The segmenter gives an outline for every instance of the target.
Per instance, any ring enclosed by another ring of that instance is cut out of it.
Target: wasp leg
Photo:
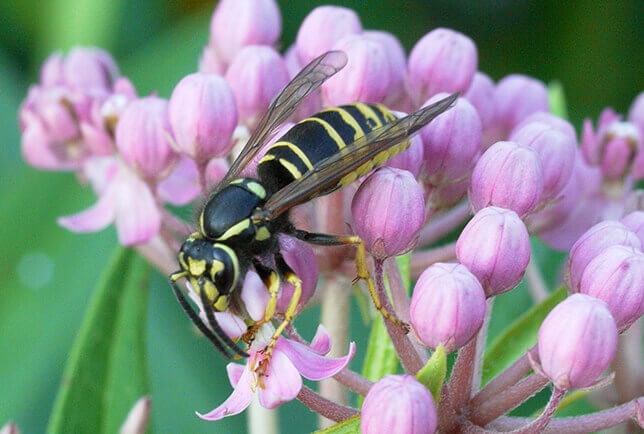
[[[275,330],[264,352],[264,356],[257,371],[260,375],[264,373],[269,362],[276,345],[277,341],[288,324],[290,324],[294,318],[302,292],[302,281],[286,263],[281,254],[275,254],[275,261],[279,272],[287,282],[293,285],[294,291],[284,315],[283,320]]]
[[[254,340],[256,333],[260,326],[271,321],[275,314],[277,299],[280,287],[280,283],[279,274],[270,268],[265,266],[260,262],[256,260],[253,260],[253,266],[268,290],[270,298],[265,309],[264,317],[259,321],[250,326],[242,339],[249,344]]]
[[[170,281],[173,292],[177,300],[184,311],[193,323],[199,330],[213,345],[225,358],[229,360],[232,358],[217,336],[215,336],[211,330],[204,324],[198,314],[193,309],[186,299],[176,282],[187,274],[184,272],[175,272],[170,277]]]
[[[388,311],[382,304],[368,269],[366,259],[366,252],[363,241],[358,236],[352,235],[335,235],[315,233],[294,229],[292,233],[295,237],[308,243],[317,245],[328,246],[355,245],[357,249],[355,261],[357,270],[357,280],[362,280],[366,282],[368,287],[369,293],[376,308],[382,315],[386,319],[392,323],[402,328],[407,332],[409,331],[409,325],[401,320],[393,313]]]

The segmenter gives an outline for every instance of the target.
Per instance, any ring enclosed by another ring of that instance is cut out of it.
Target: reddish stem
[[[459,226],[470,216],[471,212],[468,201],[464,201],[443,214],[432,219],[430,221],[420,232],[418,244],[420,246],[427,246],[442,238],[450,232]]]
[[[446,245],[422,251],[416,251],[412,254],[411,263],[411,278],[416,279],[426,268],[435,263],[452,261],[456,258],[455,247],[457,242],[453,242]]]
[[[358,415],[359,411],[355,409],[337,404],[325,398],[306,386],[303,386],[297,397],[298,400],[315,412],[333,421],[338,422],[349,418]]]
[[[457,358],[452,371],[448,386],[448,391],[452,405],[457,414],[461,414],[469,401],[471,396],[472,380],[474,369],[476,350],[476,340],[472,339],[469,343],[459,349]]]

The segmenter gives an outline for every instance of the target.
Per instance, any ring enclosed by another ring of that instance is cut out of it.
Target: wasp
[[[366,282],[374,305],[386,319],[400,326],[407,326],[381,305],[367,267],[365,249],[358,236],[313,233],[298,229],[289,221],[288,212],[292,207],[345,187],[408,147],[410,137],[437,116],[451,107],[459,94],[453,95],[399,119],[382,105],[357,103],[326,109],[296,124],[269,148],[258,164],[256,178],[240,177],[240,173],[253,159],[279,126],[291,115],[299,103],[345,66],[348,57],[341,51],[330,51],[313,60],[293,78],[273,101],[224,178],[209,196],[199,216],[199,230],[188,237],[178,252],[179,270],[169,277],[176,298],[194,324],[226,358],[249,356],[220,327],[213,313],[230,309],[238,313],[245,312],[239,294],[246,272],[252,267],[262,279],[270,295],[263,320],[249,325],[249,332],[274,319],[280,280],[293,284],[294,292],[281,321],[264,351],[264,360],[269,360],[278,338],[294,317],[301,293],[301,281],[280,255],[276,234],[286,234],[312,244],[328,246],[353,245],[357,247],[356,262],[358,279]],[[180,278],[186,278],[199,296],[205,312],[208,327],[187,301],[177,284]],[[274,267],[267,266],[257,257],[274,257]]]

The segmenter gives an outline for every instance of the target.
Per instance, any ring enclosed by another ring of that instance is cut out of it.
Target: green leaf
[[[95,289],[68,359],[47,431],[51,433],[85,432],[102,433],[115,433],[136,400],[148,392],[146,369],[144,334],[147,302],[146,292],[149,267],[133,250],[118,247],[113,254]]]
[[[447,372],[447,356],[443,346],[439,345],[434,352],[426,364],[416,375],[416,379],[427,387],[434,397],[434,401],[438,404],[439,398]]]
[[[548,86],[548,91],[549,103],[552,114],[560,117],[564,119],[568,119],[568,112],[567,108],[565,95],[564,90],[562,84],[558,81],[552,81]]]
[[[483,383],[486,383],[497,375],[504,369],[512,363],[536,343],[538,331],[541,324],[551,309],[566,297],[566,288],[562,287],[555,291],[545,300],[532,308],[504,330],[487,349],[485,353],[483,367]]]
[[[360,416],[358,415],[343,421],[326,429],[315,431],[315,433],[320,434],[360,434]]]
[[[574,390],[576,391],[568,392],[565,396],[559,403],[557,407],[556,413],[569,407],[573,404],[582,399],[592,392],[589,390]],[[544,408],[541,408],[533,413],[533,417],[538,417],[544,410]]]

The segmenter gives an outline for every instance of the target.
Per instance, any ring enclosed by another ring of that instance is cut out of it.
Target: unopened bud
[[[605,303],[600,300],[581,294],[574,294],[555,307],[548,315],[539,329],[538,342],[539,359],[543,370],[557,388],[566,390],[591,386],[612,361],[616,353],[618,340],[615,322]]]
[[[442,344],[447,352],[453,351],[463,346],[473,338],[483,323],[486,309],[485,293],[478,279],[464,265],[452,263],[436,263],[427,268],[420,276],[414,288],[410,308],[410,317],[414,333],[421,342],[428,347],[434,349]]]
[[[369,391],[366,396],[361,410],[362,414],[360,427],[363,434],[397,433],[430,434],[435,432],[437,425],[437,415],[432,395],[427,388],[410,375],[388,375],[379,380]]]
[[[497,142],[484,152],[478,161],[472,173],[469,199],[473,209],[477,211],[488,206],[497,206],[515,211],[521,218],[533,210],[540,201],[543,191],[543,170],[538,154],[529,147],[513,142]]]
[[[517,74],[513,74],[506,77],[499,81],[496,87],[494,96],[495,114],[495,127],[497,130],[497,138],[502,139],[507,138],[514,127],[530,115],[536,112],[548,112],[549,108],[548,95],[546,87],[542,82],[533,78],[526,76]]]
[[[493,296],[509,291],[519,283],[523,276],[530,259],[531,251],[529,234],[524,224],[515,212],[506,209],[494,207],[487,207],[477,212],[463,230],[457,241],[456,248],[456,255],[459,262],[464,265],[477,277],[484,289],[487,297]]]
[[[458,91],[465,92],[470,86],[478,65],[478,56],[477,49],[473,41],[465,35],[447,28],[438,28],[428,33],[416,43],[410,54],[408,64],[408,73],[411,96],[419,103],[441,92],[453,93]]]
[[[382,259],[404,253],[413,247],[414,240],[424,221],[424,201],[421,187],[410,172],[389,167],[382,167],[371,175],[361,184],[353,198],[351,208],[356,232],[364,242],[367,250],[377,258]]]

